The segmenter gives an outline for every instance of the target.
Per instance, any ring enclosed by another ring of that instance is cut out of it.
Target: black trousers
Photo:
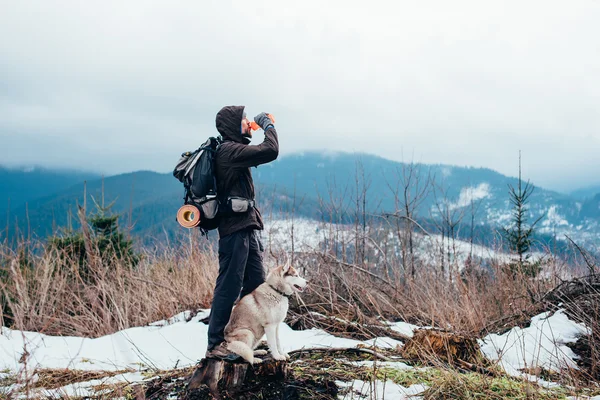
[[[265,281],[265,272],[263,266],[262,253],[263,249],[256,231],[252,230],[242,230],[223,237],[219,239],[219,272],[216,282],[209,321],[208,336],[208,351],[224,341],[224,329],[229,321],[234,303],[239,296],[241,298],[248,294]]]

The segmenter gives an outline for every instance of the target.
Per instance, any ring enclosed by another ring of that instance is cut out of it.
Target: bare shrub
[[[297,267],[304,271],[311,283],[311,291],[302,295],[301,302],[292,307],[297,317],[310,311],[358,323],[373,323],[379,317],[395,321],[400,320],[417,324],[452,330],[462,334],[479,336],[489,330],[500,329],[529,320],[540,304],[533,300],[540,298],[556,284],[553,279],[532,281],[524,277],[516,280],[501,263],[492,265],[490,269],[476,268],[468,273],[445,279],[434,266],[419,269],[414,279],[405,279],[395,274],[385,274],[372,265],[356,265],[338,260],[330,255],[316,252],[302,256],[296,255]]]

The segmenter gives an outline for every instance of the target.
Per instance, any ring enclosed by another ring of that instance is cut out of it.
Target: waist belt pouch
[[[203,216],[207,219],[213,219],[216,217],[218,210],[218,205],[219,205],[218,201],[216,197],[208,197],[207,200],[200,205]]]
[[[235,197],[232,197],[228,198],[228,203],[230,210],[234,213],[242,213],[247,212],[252,205],[253,201],[252,203],[249,199]]]

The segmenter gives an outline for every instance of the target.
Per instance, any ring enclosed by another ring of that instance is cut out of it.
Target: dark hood
[[[250,140],[242,136],[241,131],[241,124],[245,106],[225,106],[217,113],[216,120],[216,128],[223,138],[225,140],[230,140],[239,143],[249,144]]]

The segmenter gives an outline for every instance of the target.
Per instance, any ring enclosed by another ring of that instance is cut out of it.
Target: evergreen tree
[[[125,235],[119,228],[118,222],[119,214],[111,214],[110,209],[114,203],[106,207],[96,204],[97,212],[88,220],[95,239],[95,244],[99,253],[103,259],[114,256],[120,260],[124,260],[133,266],[138,263],[138,257],[134,254],[133,247],[133,241],[125,236]]]
[[[133,247],[133,241],[124,234],[118,225],[119,215],[110,211],[114,203],[104,206],[104,198],[99,205],[92,196],[97,211],[87,219],[83,218],[81,222],[87,224],[89,229],[82,227],[81,231],[68,230],[63,235],[50,237],[49,242],[50,248],[57,250],[60,256],[67,257],[79,265],[79,273],[86,281],[90,277],[88,248],[101,260],[103,267],[110,268],[113,261],[119,261],[130,267],[135,267],[139,260],[139,256],[135,254]],[[89,232],[90,247],[86,248],[86,231]],[[80,209],[85,214],[85,208]]]
[[[530,261],[530,252],[535,226],[543,216],[541,216],[532,224],[528,226],[528,209],[527,204],[529,199],[535,188],[529,181],[523,185],[521,173],[521,156],[519,151],[519,175],[517,188],[509,184],[509,192],[512,209],[511,217],[512,223],[510,226],[502,228],[503,235],[509,246],[511,251],[518,256],[518,260],[509,264],[510,271],[514,276],[518,273],[524,274],[532,277],[536,276],[540,269],[539,263],[534,263]]]

